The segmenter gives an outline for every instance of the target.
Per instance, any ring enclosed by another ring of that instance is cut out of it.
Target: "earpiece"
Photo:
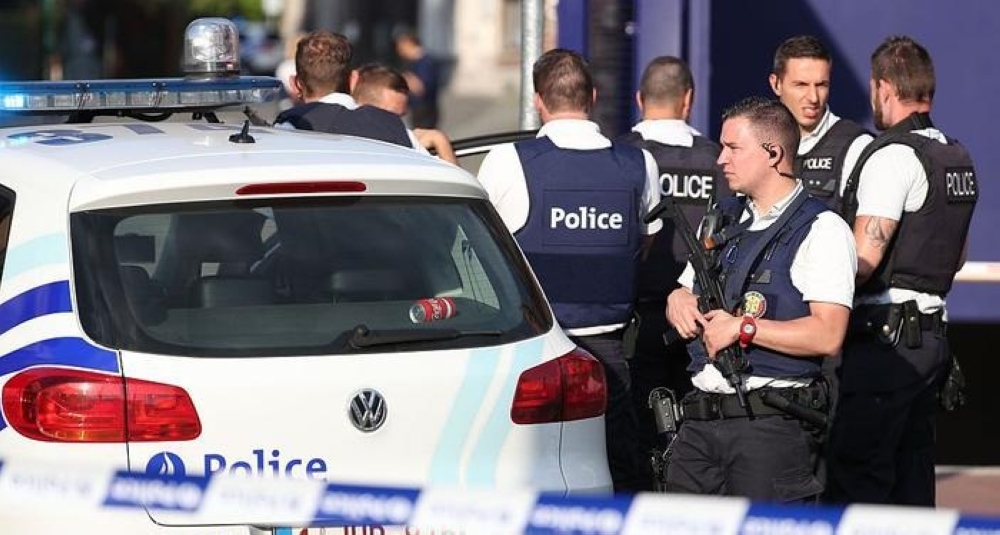
[[[778,152],[771,143],[765,143],[767,142],[761,144],[762,148],[768,153],[771,158],[778,158]]]
[[[768,153],[770,158],[777,160],[772,166],[781,176],[792,179],[796,178],[795,176],[789,173],[778,171],[778,164],[781,160],[783,155],[783,150],[779,150],[780,148],[769,142],[761,143],[761,147]]]

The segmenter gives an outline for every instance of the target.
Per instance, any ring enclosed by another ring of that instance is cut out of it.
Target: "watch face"
[[[749,335],[754,334],[756,329],[754,324],[750,323],[744,323],[742,326],[742,332],[745,334]]]

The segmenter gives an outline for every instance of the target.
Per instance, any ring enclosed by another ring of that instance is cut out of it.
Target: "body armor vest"
[[[790,269],[796,254],[817,216],[828,209],[822,202],[801,191],[778,220],[764,230],[741,232],[723,246],[719,258],[726,302],[735,306],[737,314],[751,314],[759,318],[783,321],[796,319],[810,315],[809,304],[802,299],[802,294],[792,283]],[[781,378],[814,378],[821,374],[822,357],[808,358],[796,357],[751,344],[744,352],[750,367],[748,373],[755,376]],[[704,346],[700,340],[695,340],[687,347],[692,360],[688,370],[694,372],[700,371],[708,361]],[[722,208],[737,221],[744,205],[732,197]]]
[[[845,218],[853,226],[858,206],[857,187],[864,164],[877,150],[892,144],[902,144],[913,148],[925,171],[928,184],[927,195],[921,208],[914,212],[903,212],[887,253],[869,281],[858,289],[858,294],[875,294],[891,287],[944,296],[948,293],[958,270],[974,208],[979,194],[978,183],[972,161],[966,149],[954,139],[947,138],[947,144],[911,132],[933,127],[928,114],[914,114],[887,130],[868,146],[862,154],[845,190]]]
[[[718,200],[731,195],[728,185],[717,164],[720,148],[717,144],[701,136],[695,136],[693,147],[674,146],[644,139],[637,131],[622,137],[621,141],[646,149],[654,158],[658,166],[661,197],[673,197],[689,222],[693,225],[704,216],[710,199]],[[669,218],[664,218],[662,229],[656,235],[646,258],[639,266],[638,298],[645,301],[665,301],[667,294],[677,286],[677,281],[687,262],[688,251]]]
[[[515,144],[527,184],[530,207],[526,224],[515,235],[554,310],[561,325],[569,329],[622,323],[629,320],[635,299],[640,230],[639,210],[646,181],[645,159],[640,149],[617,142],[607,149],[587,150],[560,149],[547,136]]]
[[[320,102],[314,102],[287,109],[276,117],[275,123],[289,123],[297,129],[356,136],[383,141],[407,147],[413,148],[405,126],[399,116],[377,107],[367,105],[352,109],[340,105]]]
[[[809,152],[795,157],[794,175],[801,179],[805,188],[815,197],[822,201],[831,209],[839,210],[842,203],[840,184],[847,152],[855,139],[868,132],[859,125],[852,121],[840,119],[830,129]]]

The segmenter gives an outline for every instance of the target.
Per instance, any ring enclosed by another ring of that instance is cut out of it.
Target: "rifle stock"
[[[714,261],[703,245],[696,239],[696,235],[674,199],[669,197],[664,199],[644,217],[646,224],[664,215],[670,219],[681,236],[689,252],[689,258],[693,268],[700,291],[698,298],[699,309],[703,314],[715,309],[721,309],[728,312],[732,309],[727,305],[722,285],[717,275]],[[746,364],[745,357],[738,346],[733,345],[718,352],[713,363],[735,391],[741,407],[748,408],[745,388],[741,374]],[[714,228],[703,228],[703,234],[710,238],[717,235]],[[709,227],[718,224],[713,222]]]

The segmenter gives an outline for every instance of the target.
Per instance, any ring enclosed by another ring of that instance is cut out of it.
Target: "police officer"
[[[704,137],[688,124],[694,96],[694,85],[691,71],[682,59],[671,56],[662,56],[654,59],[645,67],[635,99],[643,118],[621,140],[643,148],[652,154],[658,166],[660,193],[675,199],[688,221],[700,222],[710,199],[718,200],[731,194],[716,163],[720,150],[718,144]],[[664,344],[663,334],[668,330],[665,312],[667,294],[677,287],[677,280],[686,265],[688,250],[669,219],[664,221],[664,229],[655,235],[651,249],[639,267],[637,313],[640,320],[635,353],[630,363],[635,401],[645,446],[649,449],[655,447],[655,427],[647,399],[652,389],[666,385],[679,397],[692,389],[686,370],[687,352],[683,343]]]
[[[496,147],[483,160],[478,176],[499,213],[525,253],[563,329],[577,343],[603,362],[609,387],[606,426],[611,473],[616,492],[646,490],[652,485],[646,467],[646,454],[636,442],[637,423],[630,397],[630,379],[622,342],[624,329],[630,320],[635,300],[636,272],[643,245],[662,226],[657,222],[644,226],[641,217],[659,202],[656,165],[651,155],[631,145],[610,142],[588,118],[597,95],[587,61],[574,51],[555,49],[544,53],[533,66],[534,103],[543,124],[536,139]]]
[[[776,50],[769,82],[773,91],[791,112],[799,125],[800,140],[795,161],[795,176],[802,180],[807,190],[833,210],[842,213],[842,192],[861,151],[874,139],[864,128],[852,121],[840,118],[831,111],[828,105],[832,64],[831,55],[819,39],[809,34],[788,38]],[[823,376],[829,387],[831,411],[836,407],[838,389],[836,370],[842,358],[838,355],[823,360]],[[825,477],[825,468],[820,457],[817,461],[817,472],[820,477]]]
[[[402,117],[408,112],[408,103],[409,87],[405,77],[398,71],[387,66],[376,63],[368,63],[351,72],[351,94],[359,106],[369,105],[381,108]],[[411,131],[422,147],[432,151],[442,159],[457,165],[458,161],[451,143],[443,131],[436,129],[415,128]]]
[[[424,150],[396,114],[373,106],[359,106],[347,92],[353,51],[348,39],[342,35],[325,31],[316,31],[308,34],[297,42],[295,58],[295,74],[291,76],[291,84],[298,92],[297,98],[304,103],[281,112],[275,119],[275,126],[366,137]]]
[[[875,124],[882,132],[863,153],[845,191],[846,218],[853,225],[859,260],[856,304],[843,354],[840,403],[831,433],[829,462],[829,500],[840,502],[888,503],[933,506],[935,502],[935,397],[949,358],[946,330],[945,298],[964,259],[963,251],[979,188],[970,155],[956,140],[946,137],[929,118],[936,86],[933,63],[926,49],[909,37],[889,37],[871,55],[871,99]]]
[[[681,276],[681,286],[668,296],[668,320],[684,338],[702,336],[688,345],[695,389],[681,400],[685,420],[676,439],[666,478],[667,491],[706,494],[740,495],[756,500],[787,502],[812,501],[822,492],[822,484],[813,476],[814,436],[803,422],[762,401],[766,395],[777,395],[805,406],[822,407],[824,390],[813,384],[821,374],[821,360],[839,352],[847,325],[853,295],[856,255],[850,230],[841,218],[804,190],[801,181],[793,177],[791,157],[800,139],[795,119],[786,107],[774,100],[750,97],[724,112],[719,161],[730,188],[746,197],[730,197],[721,208],[734,222],[727,232],[731,237],[720,249],[721,275],[728,306],[737,305],[736,313],[721,308],[700,314],[690,268]],[[750,366],[739,382],[746,386],[746,407],[742,407],[733,386],[712,363],[720,351],[736,344],[742,347]]]
[[[830,53],[819,39],[809,34],[788,38],[776,50],[769,82],[774,93],[791,112],[799,125],[800,140],[795,159],[795,176],[802,180],[807,190],[834,210],[840,212],[843,187],[861,152],[873,138],[865,129],[853,121],[842,119],[833,113],[828,106],[832,60]]]

